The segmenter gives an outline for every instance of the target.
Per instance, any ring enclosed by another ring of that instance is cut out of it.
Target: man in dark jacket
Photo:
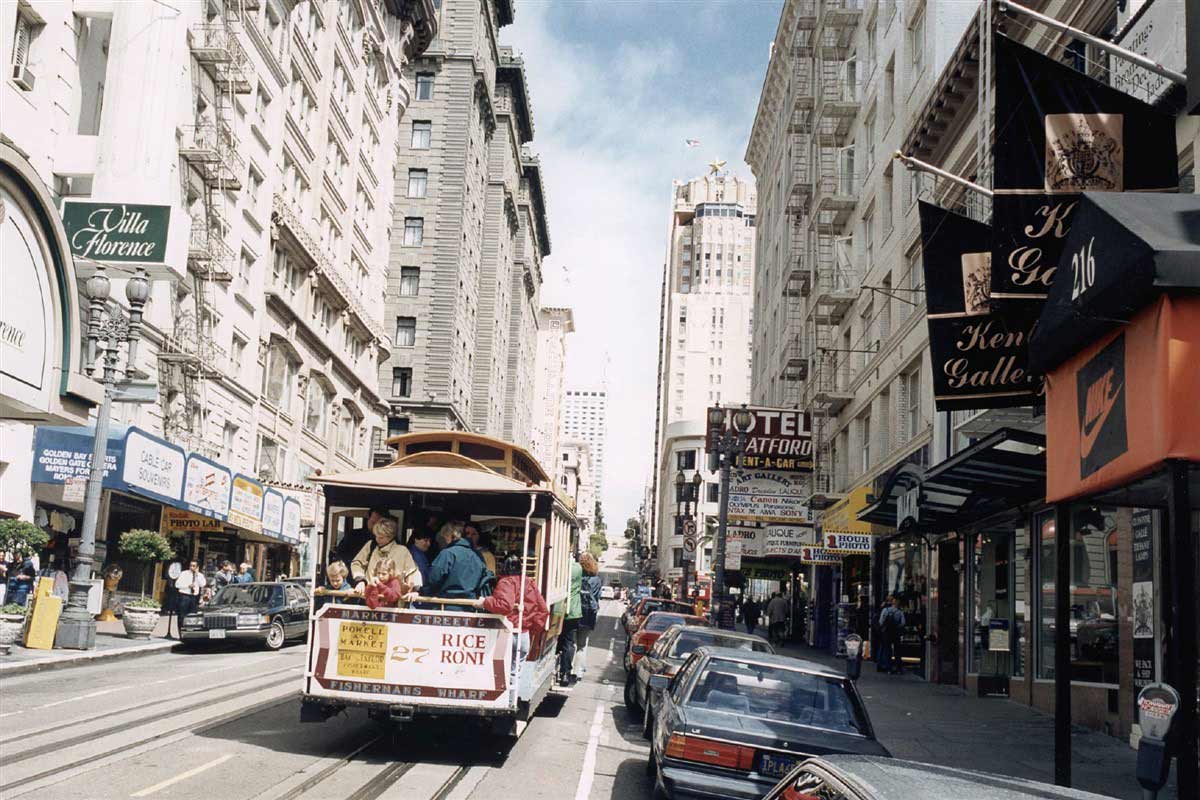
[[[424,591],[427,596],[460,599],[476,599],[479,595],[478,589],[484,581],[486,567],[482,559],[472,546],[470,541],[463,537],[464,525],[460,522],[449,522],[442,526],[437,538],[441,549],[429,570],[429,584]]]
[[[372,530],[375,525],[387,517],[387,511],[380,509],[371,509],[368,514],[366,525],[346,531],[336,546],[330,562],[341,561],[349,566],[361,550],[363,546],[373,539]]]

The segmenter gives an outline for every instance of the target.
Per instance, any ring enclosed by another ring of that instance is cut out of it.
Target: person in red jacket
[[[393,559],[384,556],[376,562],[374,573],[370,582],[365,591],[367,606],[372,609],[382,607],[396,607],[401,600],[411,600],[415,593],[396,574],[396,566]]]
[[[501,576],[496,583],[491,596],[474,600],[474,605],[490,613],[505,615],[515,628],[520,624],[520,647],[521,659],[528,652],[531,634],[544,631],[549,617],[549,609],[533,578],[522,577],[522,559],[516,555],[508,555],[501,566]],[[524,604],[523,617],[519,606],[523,585]]]

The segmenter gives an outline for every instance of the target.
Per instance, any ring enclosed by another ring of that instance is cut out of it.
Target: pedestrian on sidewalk
[[[199,606],[199,598],[207,583],[205,576],[199,568],[198,562],[193,561],[189,563],[189,568],[180,573],[175,582],[175,586],[179,594],[178,605],[178,615],[181,620],[189,614],[196,612]]]
[[[239,565],[239,574],[234,578],[234,582],[240,584],[246,584],[254,582],[254,576],[252,566],[248,563],[244,562]]]
[[[596,626],[600,604],[600,598],[602,583],[598,574],[599,565],[594,557],[589,553],[582,553],[578,561],[583,574],[580,594],[582,614],[576,634],[576,655],[573,661],[573,673],[580,678],[586,674],[586,651],[591,634]]]
[[[582,614],[582,587],[583,569],[576,559],[570,564],[570,590],[566,599],[567,607],[562,629],[558,639],[559,662],[558,673],[558,682],[562,685],[569,685],[573,683],[572,667],[576,648],[576,634]]]
[[[756,599],[752,597],[745,602],[742,608],[742,614],[748,634],[753,634],[758,625],[759,620],[761,613],[760,605]]]
[[[879,624],[881,635],[881,645],[877,667],[878,671],[893,674],[901,674],[902,668],[899,652],[900,635],[905,624],[905,617],[898,605],[898,599],[894,596],[888,596],[879,618]]]
[[[775,644],[782,644],[786,635],[786,630],[788,614],[788,601],[778,592],[774,592],[766,608],[769,627],[768,633],[771,642]]]
[[[234,582],[236,577],[233,565],[229,560],[224,560],[221,564],[220,568],[214,575],[213,583],[214,595],[220,592],[220,590]]]

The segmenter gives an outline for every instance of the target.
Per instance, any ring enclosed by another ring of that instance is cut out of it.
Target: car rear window
[[[670,656],[677,658],[684,658],[691,654],[697,647],[705,646],[724,647],[734,648],[749,651],[771,653],[775,651],[766,641],[727,636],[715,631],[687,631],[680,634],[676,640]]]
[[[687,623],[687,619],[684,615],[663,613],[659,612],[649,617],[642,630],[653,632],[661,632],[674,625]]]
[[[864,733],[867,729],[862,713],[845,689],[842,679],[818,675],[800,670],[713,658],[698,677],[687,704],[708,709],[852,733]]]
[[[266,585],[229,585],[222,588],[212,601],[211,606],[254,607],[270,605],[282,587]]]

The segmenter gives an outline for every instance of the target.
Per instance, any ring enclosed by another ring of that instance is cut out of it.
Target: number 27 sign
[[[873,548],[873,537],[869,535],[844,533],[829,533],[824,535],[823,540],[824,548],[829,551],[834,551],[844,553],[870,553]]]

